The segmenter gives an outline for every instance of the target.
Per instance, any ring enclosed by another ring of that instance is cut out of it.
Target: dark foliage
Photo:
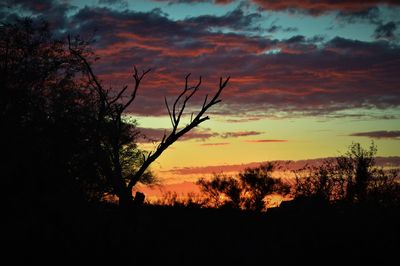
[[[296,182],[294,188],[294,195],[295,201],[300,201],[304,200],[327,204],[332,203],[347,204],[363,204],[391,206],[400,204],[400,182],[399,171],[395,169],[388,170],[376,167],[374,158],[377,151],[376,146],[372,143],[369,149],[365,149],[358,143],[353,143],[346,154],[338,157],[334,159],[325,161],[324,164],[318,167],[307,167],[296,172]]]
[[[88,202],[101,200],[106,194],[117,196],[121,207],[128,209],[136,202],[143,202],[143,200],[133,201],[132,190],[137,183],[151,183],[156,181],[149,169],[150,165],[171,145],[188,132],[209,118],[206,114],[207,110],[222,100],[218,98],[230,79],[220,79],[218,91],[210,97],[206,96],[200,110],[192,115],[190,122],[182,128],[180,122],[189,101],[199,89],[202,81],[201,77],[196,85],[192,86],[188,83],[190,74],[186,76],[184,89],[171,105],[165,100],[172,126],[171,132],[166,133],[155,150],[148,153],[141,151],[136,144],[137,133],[135,120],[126,118],[126,110],[134,101],[141,83],[150,70],[140,72],[134,66],[133,77],[133,88],[128,94],[128,84],[120,90],[105,89],[93,71],[91,66],[93,55],[88,44],[77,37],[64,40],[56,40],[51,34],[46,23],[39,23],[26,19],[13,24],[2,24],[0,31],[0,47],[2,95],[0,106],[0,121],[5,128],[2,140],[4,148],[3,152],[7,159],[3,161],[5,187],[9,188],[7,198],[9,202],[13,202],[13,198],[23,202],[30,198],[45,198],[45,202],[50,202],[56,206],[58,201],[69,202],[78,199]]]
[[[253,168],[247,168],[236,177],[234,177],[219,175],[214,176],[211,180],[201,179],[197,182],[205,196],[208,205],[216,207],[226,207],[238,209],[261,211],[267,209],[266,198],[267,196],[275,193],[284,195],[289,193],[290,188],[278,178],[273,178],[271,175],[275,166],[270,163]]]
[[[115,96],[107,90],[99,91],[91,71],[89,58],[94,56],[88,43],[77,38],[60,40],[52,36],[46,23],[25,19],[12,24],[2,24],[0,28],[0,74],[1,84],[0,121],[3,127],[1,142],[3,159],[1,163],[3,174],[2,180],[7,202],[13,206],[24,206],[28,203],[34,205],[62,209],[61,206],[70,205],[76,208],[90,202],[97,202],[103,199],[104,195],[111,194],[121,196],[120,187],[125,188],[125,177],[140,168],[144,155],[135,142],[137,133],[135,120],[124,120],[120,111],[124,104],[116,100],[123,94]],[[150,171],[144,171],[137,182],[149,183],[155,181]]]
[[[14,24],[1,24],[0,29],[0,74],[1,84],[0,121],[2,128],[1,146],[3,158],[1,162],[3,188],[8,203],[33,204],[50,204],[57,206],[88,198],[97,198],[101,184],[94,161],[96,160],[91,140],[95,119],[95,100],[82,77],[82,67],[76,59],[68,53],[64,43],[51,37],[46,23],[34,23],[28,19]],[[85,49],[85,44],[81,43],[82,49]]]

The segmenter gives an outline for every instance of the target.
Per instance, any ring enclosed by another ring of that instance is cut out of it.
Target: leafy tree
[[[207,201],[210,206],[221,207],[226,207],[249,210],[261,211],[267,208],[265,200],[267,196],[276,193],[284,195],[289,194],[289,186],[282,182],[281,179],[272,177],[271,174],[276,166],[272,163],[268,163],[254,168],[248,168],[234,177],[219,175],[214,176],[210,181],[203,178],[199,179],[197,182],[205,196]]]
[[[33,202],[38,201],[57,204],[71,202],[75,199],[97,197],[100,191],[99,187],[100,181],[96,172],[95,161],[91,139],[94,122],[94,97],[81,75],[84,69],[77,59],[71,55],[63,42],[53,38],[45,22],[34,22],[26,18],[13,24],[0,24],[0,82],[1,86],[0,109],[0,121],[2,125],[2,134],[1,143],[3,159],[1,163],[3,186],[6,190],[7,200],[14,203]],[[86,49],[82,49],[87,55],[91,52]]]

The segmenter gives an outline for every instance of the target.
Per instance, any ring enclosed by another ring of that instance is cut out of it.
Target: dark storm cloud
[[[358,136],[371,138],[378,139],[396,139],[400,140],[400,131],[373,131],[369,132],[363,132],[353,133],[348,136]]]

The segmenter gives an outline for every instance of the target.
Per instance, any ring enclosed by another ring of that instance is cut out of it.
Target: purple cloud
[[[350,134],[349,136],[356,136],[372,138],[379,139],[400,139],[400,131],[371,131],[369,132],[359,132]]]

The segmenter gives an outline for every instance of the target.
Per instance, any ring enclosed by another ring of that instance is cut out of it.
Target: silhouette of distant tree
[[[358,203],[363,204],[371,204],[390,205],[399,203],[400,195],[400,183],[398,170],[388,170],[381,168],[375,167],[375,156],[377,151],[377,147],[373,142],[368,149],[363,148],[359,143],[352,143],[345,155],[326,161],[319,167],[307,167],[295,172],[296,176],[296,181],[294,187],[294,196],[295,200],[305,199],[320,203],[339,202],[350,204]]]
[[[302,199],[306,199],[316,201],[322,203],[327,203],[332,200],[339,199],[343,198],[343,189],[342,185],[341,178],[338,179],[336,175],[336,167],[331,160],[325,160],[322,166],[314,167],[307,166],[302,169],[295,171],[294,196],[296,200]]]
[[[375,157],[377,150],[376,144],[372,143],[368,150],[363,148],[359,143],[353,143],[349,148],[345,156],[341,156],[336,159],[338,172],[341,175],[347,176],[346,177],[347,184],[346,189],[346,200],[353,202],[362,202],[366,200],[368,185],[377,171],[374,167],[375,163]]]
[[[268,163],[254,168],[248,168],[246,169],[235,177],[219,175],[214,176],[210,181],[203,178],[199,179],[197,183],[205,195],[209,205],[217,207],[228,207],[249,210],[261,211],[267,208],[266,203],[266,197],[274,193],[285,195],[289,193],[290,187],[280,180],[282,179],[272,177],[271,174],[276,166],[272,163]]]
[[[241,208],[242,202],[242,187],[240,182],[238,179],[228,176],[219,175],[215,175],[211,180],[207,180],[203,178],[199,179],[197,183],[200,187],[202,192],[206,197],[206,203],[213,207],[220,207],[222,206],[236,208],[238,209]]]

